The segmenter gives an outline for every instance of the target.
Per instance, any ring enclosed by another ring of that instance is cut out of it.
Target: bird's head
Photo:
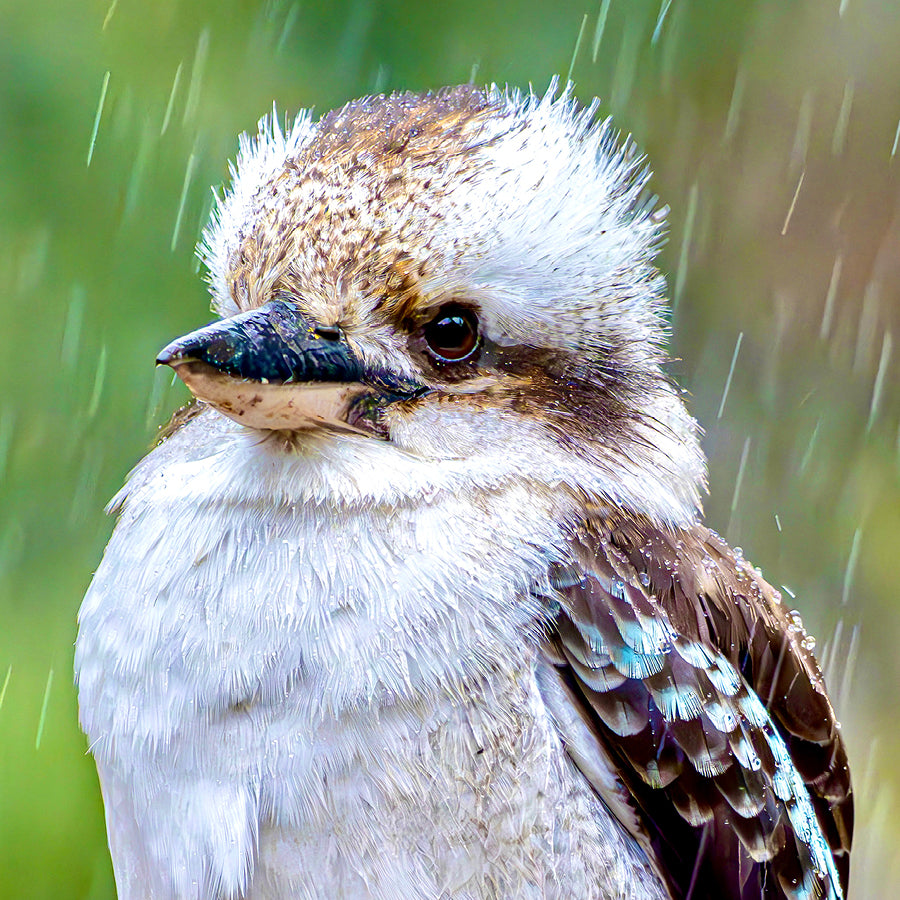
[[[243,138],[230,190],[218,204],[202,247],[220,320],[166,346],[157,361],[171,365],[197,397],[248,428],[289,435],[300,448],[306,436],[331,434],[336,441],[381,441],[419,459],[491,461],[547,481],[557,479],[602,499],[671,521],[689,520],[696,512],[704,471],[694,423],[662,369],[664,281],[652,264],[664,224],[645,192],[648,171],[632,145],[565,95],[540,98],[461,86],[434,94],[365,98],[314,121],[304,113],[283,133],[274,117],[263,121],[256,139]]]

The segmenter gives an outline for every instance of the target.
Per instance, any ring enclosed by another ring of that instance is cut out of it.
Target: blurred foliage
[[[209,318],[208,302],[192,249],[237,138],[268,110],[326,109],[368,91],[429,88],[472,79],[544,90],[552,75],[572,72],[579,98],[592,98],[645,148],[656,170],[655,189],[672,208],[670,241],[662,256],[673,296],[673,369],[705,431],[710,464],[709,522],[789,590],[819,642],[851,750],[857,787],[858,825],[851,893],[858,898],[895,897],[900,877],[897,855],[900,670],[900,615],[893,564],[900,551],[900,395],[894,336],[900,324],[900,221],[897,136],[900,113],[900,7],[892,0],[698,3],[665,0],[383,2],[352,0],[315,4],[278,0],[32,1],[0,0],[0,378],[6,387],[0,401],[0,898],[110,898],[114,893],[96,777],[78,727],[71,678],[76,609],[112,526],[101,510],[185,392],[152,367],[156,349]]]

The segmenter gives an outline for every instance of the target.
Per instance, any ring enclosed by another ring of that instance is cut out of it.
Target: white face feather
[[[451,266],[449,277],[474,290],[495,339],[513,344],[534,342],[541,346],[589,353],[626,338],[640,354],[653,354],[662,338],[661,303],[665,284],[651,264],[660,240],[660,223],[646,210],[634,211],[649,173],[628,145],[621,146],[609,122],[595,123],[592,109],[580,111],[569,97],[522,98],[495,93],[491,97],[503,110],[489,129],[497,138],[486,137],[479,153],[479,171],[475,177],[450,188],[448,220],[453,229],[452,245],[464,248]]]
[[[435,307],[453,297],[477,305],[483,334],[499,347],[524,346],[567,353],[589,366],[617,354],[615,365],[642,388],[625,402],[633,406],[631,435],[596,435],[587,453],[574,460],[549,440],[539,441],[522,418],[487,416],[474,397],[470,408],[424,408],[393,417],[392,442],[406,453],[431,459],[470,456],[473,477],[503,478],[497,459],[520,452],[507,468],[509,477],[541,474],[665,523],[684,524],[696,518],[705,472],[694,423],[661,370],[665,281],[652,264],[664,228],[660,218],[642,198],[649,173],[630,141],[621,142],[608,121],[596,123],[594,107],[581,111],[569,95],[523,96],[490,88],[485,107],[448,140],[444,159],[424,176],[418,164],[398,162],[397,177],[413,183],[404,202],[384,203],[384,161],[359,152],[348,175],[346,159],[328,170],[327,147],[302,157],[318,144],[322,126],[302,112],[283,133],[274,114],[261,122],[257,138],[242,138],[232,188],[218,204],[200,251],[210,271],[214,307],[225,317],[268,300],[290,268],[302,303],[313,317],[327,322],[355,309],[348,331],[362,356],[410,372],[405,346],[389,331],[370,322],[373,302],[349,280],[325,281],[321,268],[339,261],[342,241],[350,257],[359,234],[389,234],[419,270],[420,303]],[[273,220],[281,230],[298,229],[278,263],[267,265],[263,248],[251,286],[236,286],[235,266],[250,236],[274,231]],[[302,235],[315,217],[326,220],[332,246],[326,248]],[[278,219],[287,203],[307,212],[288,227]],[[300,157],[327,174],[306,179],[293,163]]]

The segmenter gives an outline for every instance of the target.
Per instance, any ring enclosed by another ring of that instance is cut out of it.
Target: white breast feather
[[[363,897],[362,874],[378,883],[371,896],[442,897],[439,881],[455,882],[457,897],[482,897],[484,859],[452,856],[445,846],[419,846],[430,826],[416,816],[444,817],[431,838],[487,815],[509,831],[494,875],[507,879],[511,896],[557,896],[546,884],[537,894],[531,882],[561,850],[550,846],[560,803],[570,818],[566,842],[592,836],[564,874],[563,884],[588,883],[595,868],[624,865],[609,855],[616,827],[572,770],[538,696],[527,635],[538,627],[539,607],[521,599],[563,541],[558,511],[521,488],[456,492],[441,485],[439,464],[426,484],[415,464],[379,471],[374,463],[388,448],[368,439],[343,442],[351,467],[336,453],[314,464],[259,446],[259,438],[208,411],[141,463],[120,497],[121,517],[81,611],[77,660],[82,717],[102,779],[121,897],[202,897],[251,889],[251,896]],[[321,506],[319,477],[344,486],[345,501],[324,515]],[[627,884],[651,880],[637,855],[621,875]],[[461,846],[481,846],[475,834],[460,837]],[[394,856],[378,844],[395,841]],[[505,772],[494,786],[482,781]]]

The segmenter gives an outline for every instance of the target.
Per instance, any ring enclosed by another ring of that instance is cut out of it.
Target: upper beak
[[[388,402],[420,395],[425,387],[388,371],[365,366],[337,328],[317,326],[301,315],[295,306],[283,300],[272,300],[258,309],[213,323],[172,342],[159,353],[156,364],[171,366],[195,396],[207,402],[232,419],[255,428],[271,430],[293,430],[325,425],[345,430],[371,432],[363,420],[375,401]]]

